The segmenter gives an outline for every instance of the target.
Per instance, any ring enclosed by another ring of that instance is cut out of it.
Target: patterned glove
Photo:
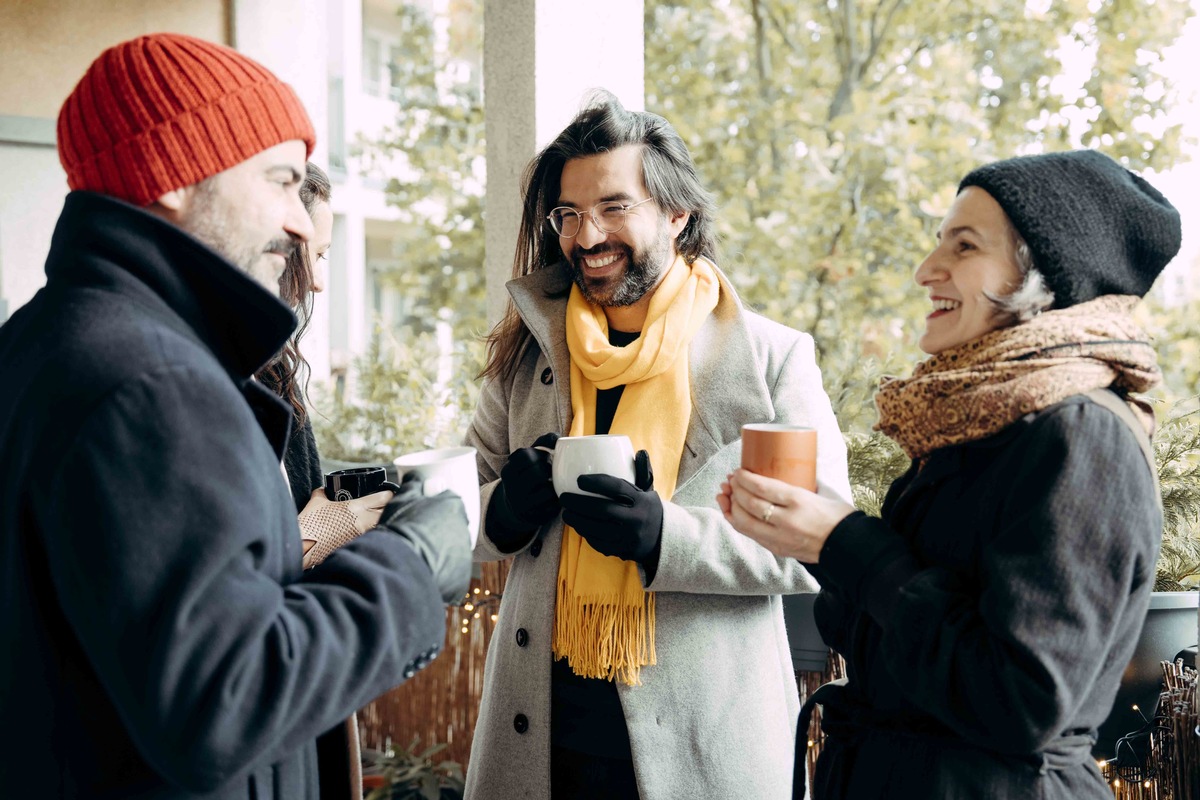
[[[303,560],[303,569],[309,569],[324,561],[334,550],[348,543],[377,524],[382,511],[392,496],[392,491],[385,490],[347,501],[329,501],[322,489],[316,489],[297,520],[306,549]]]

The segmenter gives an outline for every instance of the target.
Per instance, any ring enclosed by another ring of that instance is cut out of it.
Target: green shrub
[[[322,457],[329,460],[374,463],[389,462],[402,453],[431,448],[460,444],[476,404],[478,389],[473,377],[481,368],[482,344],[476,342],[458,343],[446,353],[431,334],[409,335],[403,340],[388,332],[378,332],[365,355],[355,360],[342,386],[314,385],[311,401],[313,425]]]

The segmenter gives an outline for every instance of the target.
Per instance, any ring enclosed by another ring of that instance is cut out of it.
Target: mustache
[[[286,259],[290,259],[300,246],[301,241],[298,237],[292,236],[273,239],[264,249],[264,252],[283,256]]]

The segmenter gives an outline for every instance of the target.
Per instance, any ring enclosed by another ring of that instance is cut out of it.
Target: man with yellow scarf
[[[613,96],[601,92],[530,165],[507,313],[491,334],[480,401],[466,442],[477,448],[485,517],[476,560],[513,559],[484,673],[484,692],[467,777],[468,800],[523,798],[676,800],[680,798],[790,798],[798,697],[779,595],[815,591],[816,583],[796,562],[778,558],[733,531],[715,504],[719,485],[740,460],[740,429],[745,423],[777,421],[819,429],[818,492],[848,500],[845,448],[815,361],[812,338],[747,311],[715,263],[714,206],[677,131],[655,114],[626,111]],[[638,451],[635,483],[603,475],[581,476],[578,493],[554,494],[548,453],[559,435],[627,434]]]

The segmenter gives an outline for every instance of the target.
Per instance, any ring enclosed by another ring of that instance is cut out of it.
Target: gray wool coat
[[[715,503],[719,485],[740,462],[740,428],[743,423],[773,421],[807,425],[819,429],[818,492],[849,500],[845,446],[821,382],[811,337],[746,311],[722,274],[720,302],[690,346],[693,406],[675,493],[664,505],[661,555],[654,581],[645,588],[656,592],[656,664],[642,669],[640,686],[617,686],[628,726],[637,783],[643,800],[690,798],[790,799],[798,695],[782,613],[780,594],[817,591],[817,583],[797,561],[777,558],[727,525]],[[467,800],[541,799],[550,797],[551,636],[562,529],[557,517],[515,555],[486,662],[483,697],[467,777]],[[569,273],[561,266],[542,270],[507,284],[516,308],[534,336],[512,377],[486,382],[466,442],[478,449],[482,499],[485,509],[509,454],[547,432],[568,432],[572,417],[564,323]],[[510,558],[495,547],[484,528],[475,552],[476,561]]]

